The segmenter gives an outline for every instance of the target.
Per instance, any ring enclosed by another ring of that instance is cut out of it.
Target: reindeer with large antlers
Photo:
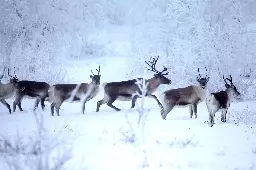
[[[51,111],[52,117],[54,114],[54,107],[59,117],[59,109],[63,102],[67,101],[74,102],[81,101],[82,103],[82,113],[84,114],[85,107],[85,103],[93,98],[97,95],[99,91],[100,79],[101,75],[100,74],[100,65],[98,70],[97,68],[97,75],[94,74],[92,70],[91,69],[92,75],[90,75],[90,77],[92,79],[91,83],[71,84],[60,84],[52,85],[49,89],[49,100],[51,103]]]
[[[113,105],[113,102],[117,100],[122,101],[132,101],[132,105],[131,108],[135,107],[136,100],[140,97],[138,94],[141,94],[140,88],[138,87],[137,80],[142,80],[142,78],[137,78],[139,79],[127,80],[128,81],[114,82],[105,83],[103,84],[104,92],[104,98],[101,100],[97,102],[97,107],[96,112],[98,112],[101,105],[107,103],[107,105],[111,108],[115,109],[116,111],[120,111],[120,109]],[[160,108],[162,108],[162,104],[159,101],[156,96],[151,93],[154,93],[161,84],[171,84],[171,80],[170,80],[164,76],[168,74],[166,66],[161,72],[156,70],[155,66],[159,58],[159,55],[157,58],[153,58],[152,61],[146,62],[146,64],[150,66],[149,70],[155,73],[153,78],[149,79],[146,80],[147,86],[147,91],[146,96],[154,98],[157,102]]]
[[[8,70],[8,75],[10,78],[9,82],[5,84],[4,84],[0,82],[0,102],[4,105],[6,106],[9,111],[10,115],[11,113],[11,109],[10,105],[6,102],[6,99],[8,99],[14,96],[15,90],[17,89],[18,81],[16,74],[15,76],[11,76],[10,73],[9,68]],[[5,67],[3,73],[0,77],[2,79],[4,75]]]
[[[239,96],[240,94],[237,89],[232,80],[232,76],[230,74],[230,78],[224,78],[224,74],[223,76],[223,79],[225,83],[226,90],[213,93],[210,94],[207,98],[206,103],[209,114],[209,125],[212,127],[214,125],[214,121],[215,113],[219,111],[222,111],[221,117],[221,121],[224,122],[226,122],[226,117],[228,109],[230,106],[231,100],[233,96]],[[227,79],[230,82],[228,83],[227,84]]]
[[[165,120],[167,115],[175,106],[179,107],[190,106],[189,108],[190,112],[190,118],[192,118],[194,113],[196,119],[197,117],[197,107],[198,103],[204,101],[208,92],[206,88],[208,82],[210,78],[207,74],[206,77],[203,77],[202,78],[198,67],[198,72],[199,76],[197,76],[196,80],[198,81],[199,85],[191,85],[187,87],[182,88],[172,89],[166,91],[161,94],[161,99],[163,104],[163,108],[161,111],[161,115],[164,120]],[[206,71],[208,70],[205,67]]]

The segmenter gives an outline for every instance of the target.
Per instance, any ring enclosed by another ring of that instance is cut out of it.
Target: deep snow
[[[189,119],[188,108],[175,108],[172,112],[168,114],[166,122],[162,120],[160,114],[160,110],[153,99],[145,99],[145,107],[151,110],[148,115],[145,127],[145,143],[133,142],[129,141],[123,134],[130,135],[130,130],[125,115],[126,113],[135,130],[138,116],[136,109],[129,109],[131,102],[118,102],[113,103],[118,107],[124,110],[120,112],[116,112],[104,104],[101,108],[99,113],[95,112],[96,106],[96,102],[101,98],[101,94],[94,99],[86,103],[86,114],[82,115],[80,112],[80,103],[64,103],[61,108],[60,113],[61,117],[54,117],[50,116],[49,103],[47,103],[47,108],[43,112],[39,107],[37,114],[42,112],[46,129],[49,134],[54,134],[58,132],[64,138],[68,138],[75,137],[72,148],[72,158],[64,165],[68,169],[109,169],[113,170],[136,169],[143,167],[147,169],[205,169],[209,170],[250,169],[256,169],[254,165],[256,162],[256,132],[255,119],[253,119],[253,112],[246,110],[246,106],[251,109],[256,103],[255,101],[235,103],[232,103],[228,116],[227,124],[220,121],[220,112],[215,116],[216,124],[211,128],[205,122],[208,118],[205,103],[200,103],[198,109],[198,119]],[[29,136],[37,129],[32,110],[34,100],[26,99],[22,102],[24,110],[23,112],[18,111],[10,115],[4,107],[0,104],[0,135],[5,136],[12,137],[17,135],[17,131],[22,136]],[[4,156],[1,156],[1,163],[4,168]]]

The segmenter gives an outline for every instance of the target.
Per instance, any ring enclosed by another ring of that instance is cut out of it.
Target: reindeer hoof
[[[165,120],[166,120],[166,116],[164,115],[162,115],[162,119]]]

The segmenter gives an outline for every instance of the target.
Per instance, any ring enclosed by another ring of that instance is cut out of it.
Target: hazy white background
[[[188,114],[188,109],[172,111],[168,121],[162,122],[158,108],[154,101],[147,100],[145,106],[152,110],[147,126],[148,138],[145,145],[135,145],[132,141],[134,132],[127,123],[124,114],[130,114],[132,121],[136,122],[137,116],[136,111],[115,112],[107,107],[103,107],[101,112],[95,113],[96,101],[101,99],[102,95],[88,103],[86,109],[87,115],[80,115],[80,104],[64,104],[61,111],[61,118],[51,117],[49,107],[42,113],[45,117],[45,127],[50,136],[32,137],[34,142],[29,138],[30,144],[21,143],[17,135],[17,130],[24,139],[37,129],[31,109],[34,101],[30,100],[24,100],[24,112],[18,112],[12,115],[8,115],[5,107],[0,105],[1,136],[8,136],[0,140],[0,148],[1,158],[8,157],[9,165],[5,159],[0,159],[1,165],[17,166],[15,170],[23,166],[27,160],[33,160],[29,167],[34,170],[42,168],[46,170],[51,169],[45,165],[56,165],[67,160],[71,157],[75,160],[66,166],[75,169],[135,169],[144,168],[156,170],[160,167],[170,169],[244,169],[255,168],[256,139],[255,122],[255,101],[247,102],[256,98],[256,0],[117,0],[0,0],[0,70],[6,65],[10,68],[15,67],[17,78],[40,81],[45,81],[51,84],[58,83],[88,82],[90,71],[101,65],[102,82],[119,81],[135,78],[142,75],[145,65],[144,61],[155,55],[161,56],[156,67],[160,70],[164,64],[170,70],[168,77],[172,80],[172,84],[168,86],[160,86],[158,93],[166,89],[196,84],[197,68],[200,68],[202,76],[207,74],[210,78],[208,87],[211,92],[224,89],[223,75],[227,76],[231,73],[235,84],[241,93],[243,102],[232,105],[227,123],[223,124],[216,118],[217,125],[211,129],[204,122],[208,117],[205,105],[199,106],[199,119],[190,121]],[[52,141],[53,136],[58,130],[66,143],[72,136],[81,137],[72,148],[74,155],[60,153],[56,163],[46,161],[55,145]],[[42,148],[50,152],[39,154],[34,158],[30,158],[31,151],[37,150],[38,142],[43,140]],[[14,141],[13,146],[3,150],[1,145],[5,141]],[[116,103],[121,109],[129,109],[130,103]],[[147,77],[151,77],[152,73],[148,72]],[[123,159],[116,165],[118,158]],[[12,103],[13,98],[7,102]],[[204,67],[208,69],[206,73]]]

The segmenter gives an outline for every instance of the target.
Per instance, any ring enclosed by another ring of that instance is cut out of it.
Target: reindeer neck
[[[93,81],[89,84],[88,85],[89,87],[93,89],[97,88],[98,87],[100,86],[98,85],[97,85],[95,81]]]
[[[153,92],[158,88],[161,83],[160,80],[154,77],[150,79],[149,78],[146,82],[148,83],[148,90]]]
[[[229,98],[231,99],[233,96],[233,90],[230,88],[228,88],[225,90],[228,95]]]
[[[9,83],[4,84],[0,83],[0,87],[1,85],[0,89],[6,91],[4,90],[10,91],[14,91],[16,88],[14,84],[9,82]]]
[[[207,96],[209,93],[209,92],[206,88],[202,88],[199,84],[199,86],[194,86],[194,89],[197,89],[195,90],[199,98],[200,96],[201,100],[205,100]]]

